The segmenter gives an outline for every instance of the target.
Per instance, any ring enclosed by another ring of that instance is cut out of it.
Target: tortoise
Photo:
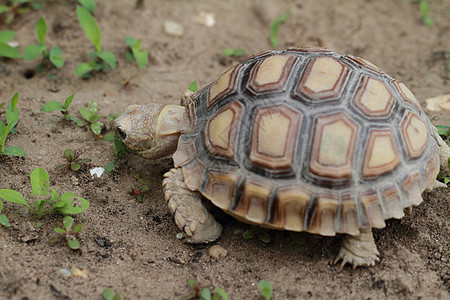
[[[163,182],[164,196],[179,228],[188,243],[207,243],[215,241],[221,235],[222,227],[205,207],[202,197],[240,221],[280,230],[301,231],[328,236],[340,233],[346,235],[335,263],[342,259],[341,268],[348,262],[354,267],[375,265],[379,255],[370,228],[384,228],[386,219],[404,217],[404,208],[422,203],[422,192],[426,189],[444,185],[436,180],[441,158],[442,173],[449,174],[447,163],[450,149],[437,133],[412,92],[401,82],[392,78],[373,64],[361,58],[348,55],[340,55],[328,49],[295,47],[282,51],[267,51],[256,54],[226,71],[214,82],[194,93],[188,91],[183,94],[180,105],[147,104],[129,106],[111,125],[128,148],[147,158],[158,160],[173,157],[174,167],[165,174]]]

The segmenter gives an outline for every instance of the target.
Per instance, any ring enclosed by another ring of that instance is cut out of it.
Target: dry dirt
[[[81,251],[73,251],[62,243],[51,246],[47,242],[56,235],[52,228],[61,224],[62,216],[52,215],[39,220],[16,205],[5,203],[3,212],[11,222],[10,228],[0,227],[0,299],[100,299],[103,288],[110,287],[125,299],[180,299],[191,291],[185,286],[188,278],[195,277],[201,282],[226,289],[231,299],[260,299],[257,284],[260,280],[270,280],[274,288],[273,299],[385,299],[449,299],[449,188],[424,194],[424,202],[401,220],[389,220],[384,230],[375,230],[375,239],[381,254],[381,260],[375,267],[341,270],[331,262],[339,250],[342,236],[332,238],[308,235],[306,245],[296,245],[286,232],[271,231],[272,242],[265,244],[257,239],[246,240],[241,237],[247,226],[218,211],[215,216],[225,227],[223,235],[216,243],[229,251],[227,257],[218,260],[210,258],[208,250],[211,245],[187,245],[176,239],[177,230],[162,195],[161,180],[168,166],[156,166],[129,152],[122,158],[120,168],[101,178],[91,178],[89,169],[107,164],[114,157],[111,142],[100,139],[88,130],[63,121],[59,113],[45,113],[38,111],[46,101],[62,101],[71,94],[76,93],[71,112],[79,117],[78,108],[93,100],[99,103],[101,120],[107,123],[107,114],[119,112],[132,103],[178,103],[179,96],[192,80],[197,80],[200,87],[214,80],[225,70],[242,59],[224,59],[220,54],[225,47],[244,47],[248,54],[271,48],[268,38],[270,25],[278,15],[290,12],[292,17],[280,27],[278,50],[294,45],[329,47],[337,52],[362,56],[405,83],[423,104],[426,98],[450,93],[450,33],[449,2],[441,0],[429,1],[435,26],[430,28],[422,24],[418,4],[407,0],[326,1],[224,0],[198,1],[165,0],[145,1],[142,9],[134,9],[134,0],[100,1],[95,16],[102,32],[103,48],[114,52],[119,60],[115,70],[84,80],[72,74],[76,65],[88,59],[87,54],[93,48],[80,27],[75,12],[75,1],[45,1],[44,9],[22,15],[9,27],[17,31],[16,39],[22,47],[35,42],[34,23],[43,15],[49,26],[47,45],[61,45],[66,62],[62,69],[45,71],[27,79],[23,75],[38,66],[39,61],[5,60],[0,61],[0,102],[8,102],[16,91],[21,95],[18,106],[21,112],[17,133],[10,136],[6,145],[21,147],[28,154],[25,158],[7,157],[0,161],[0,188],[12,188],[27,195],[31,192],[28,175],[39,165],[50,171],[52,188],[60,192],[73,192],[89,200],[92,207],[75,217],[75,222],[83,224],[84,228],[80,235]],[[125,60],[125,35],[142,38],[142,45],[150,54],[149,66],[141,71]],[[93,161],[77,173],[67,170],[51,171],[63,161],[63,150],[73,148]],[[137,186],[135,175],[151,180],[150,190],[141,204],[128,192],[128,188]],[[184,36],[177,38],[164,34],[162,28],[165,20],[175,20],[184,26]],[[213,13],[217,22],[212,28],[197,24],[194,18],[201,12]],[[449,111],[427,112],[435,124],[450,124]],[[60,271],[74,266],[87,270],[87,278],[63,275]],[[120,80],[135,73],[139,76],[132,81],[140,86],[121,86]],[[105,132],[110,132],[109,123]]]

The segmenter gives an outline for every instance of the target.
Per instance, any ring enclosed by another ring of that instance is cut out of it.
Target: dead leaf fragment
[[[226,257],[228,253],[228,251],[222,247],[218,245],[213,245],[215,246],[210,247],[209,251],[209,255],[213,258],[218,259]]]
[[[194,17],[194,19],[198,24],[203,25],[207,27],[213,27],[215,23],[215,14],[213,13],[209,13],[204,11],[200,11],[198,15]]]
[[[78,276],[84,278],[88,278],[89,271],[88,270],[79,268],[75,266],[72,266],[70,271],[74,276]]]

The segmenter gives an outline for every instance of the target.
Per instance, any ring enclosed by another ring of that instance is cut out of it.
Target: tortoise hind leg
[[[360,235],[346,235],[341,249],[334,263],[338,263],[337,262],[342,259],[341,269],[348,263],[352,264],[353,268],[355,268],[358,266],[373,266],[379,260],[378,255],[380,255],[375,244],[372,233],[371,228],[360,228]]]
[[[174,168],[167,172],[164,176],[163,186],[165,199],[167,200],[170,211],[174,215],[175,221],[179,228],[185,232],[187,243],[206,243],[215,241],[221,235],[222,227],[207,210],[201,200],[202,196],[199,192],[190,190],[185,184],[183,174],[181,168]]]

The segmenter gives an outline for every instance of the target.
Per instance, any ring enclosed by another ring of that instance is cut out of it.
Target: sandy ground
[[[449,299],[449,188],[424,194],[424,202],[401,220],[389,220],[385,229],[375,231],[375,239],[381,254],[381,260],[375,267],[341,270],[331,262],[339,250],[342,236],[332,238],[308,235],[306,245],[296,245],[286,232],[270,231],[272,241],[266,244],[256,239],[246,240],[241,237],[247,226],[218,211],[214,214],[225,227],[223,235],[216,243],[228,250],[227,258],[211,259],[207,251],[211,245],[187,245],[176,239],[177,229],[163,199],[161,181],[168,166],[157,166],[129,152],[122,159],[120,168],[101,178],[91,178],[89,169],[107,164],[113,157],[112,143],[98,138],[88,130],[63,121],[59,113],[45,113],[38,111],[46,101],[62,101],[71,94],[76,93],[71,112],[79,118],[78,108],[93,100],[99,103],[101,120],[107,123],[107,114],[119,112],[132,103],[178,103],[179,96],[192,80],[197,80],[200,87],[213,81],[227,68],[245,58],[222,58],[221,53],[225,47],[245,48],[248,54],[271,48],[268,38],[270,25],[277,16],[290,11],[292,17],[280,27],[278,50],[295,45],[329,47],[337,52],[362,56],[405,83],[423,104],[426,98],[450,93],[450,27],[448,1],[429,1],[435,26],[430,28],[422,24],[418,4],[407,1],[342,1],[196,0],[144,1],[144,7],[136,10],[133,1],[99,1],[95,16],[102,32],[103,48],[116,54],[118,65],[116,70],[84,80],[72,74],[75,66],[88,59],[87,53],[93,49],[78,23],[74,1],[45,1],[44,10],[24,14],[8,27],[17,31],[16,40],[23,46],[37,42],[33,24],[43,15],[49,25],[47,45],[61,45],[66,62],[62,69],[45,71],[27,79],[23,75],[38,66],[39,61],[0,60],[0,102],[8,102],[16,91],[20,94],[19,105],[21,115],[17,133],[9,137],[7,145],[21,147],[28,154],[25,158],[7,157],[0,161],[0,188],[11,188],[28,195],[31,191],[28,174],[40,165],[50,171],[51,187],[62,193],[71,191],[89,200],[92,207],[75,217],[75,224],[81,223],[85,227],[79,236],[81,251],[72,251],[62,243],[51,246],[47,242],[56,235],[52,228],[61,224],[62,216],[50,215],[38,220],[16,205],[5,203],[3,211],[11,222],[10,228],[0,227],[0,299],[100,299],[103,288],[110,287],[125,299],[180,299],[191,291],[185,286],[188,278],[195,277],[201,282],[225,289],[231,299],[261,299],[257,286],[259,280],[270,280],[274,288],[273,299],[385,299]],[[150,54],[149,66],[141,71],[125,60],[125,34],[142,39],[142,45]],[[64,162],[63,151],[69,148],[79,151],[82,156],[93,160],[78,172],[52,170]],[[137,188],[136,176],[150,179],[150,189],[140,204],[127,190],[131,187]],[[165,20],[172,20],[184,25],[184,36],[175,38],[164,34],[162,28]],[[194,21],[200,12],[214,13],[216,22],[213,27],[206,27]],[[449,111],[427,112],[435,124],[450,125]],[[60,273],[73,266],[86,270],[87,278]],[[120,85],[120,80],[136,73],[138,77],[132,81],[140,87]],[[108,123],[105,133],[111,132]]]

